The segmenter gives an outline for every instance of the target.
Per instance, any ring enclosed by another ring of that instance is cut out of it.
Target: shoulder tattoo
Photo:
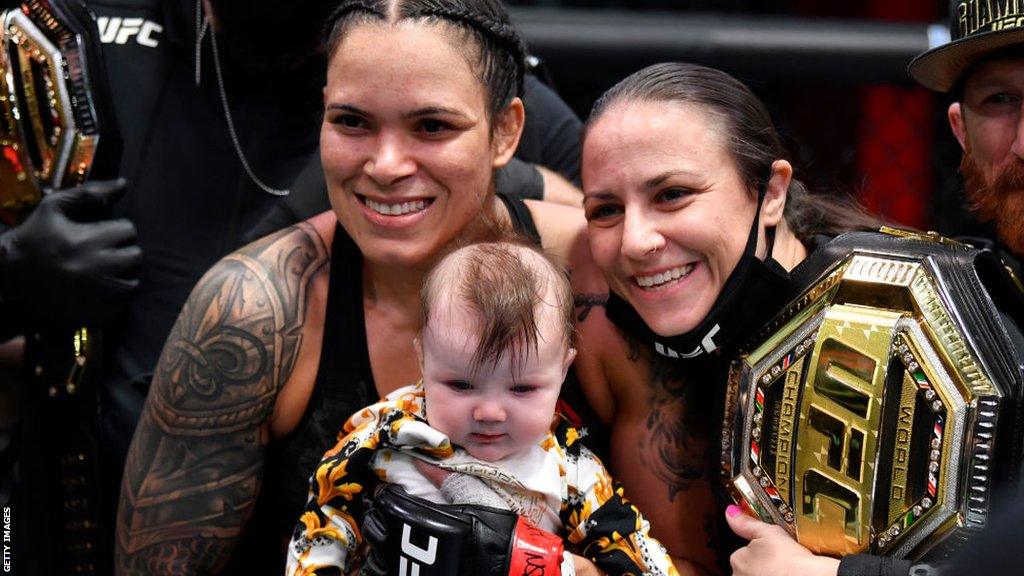
[[[117,561],[119,574],[136,573],[184,574],[217,570],[224,565],[253,507],[259,488],[264,448],[260,430],[271,413],[280,388],[288,378],[295,363],[306,318],[306,291],[315,275],[329,262],[327,247],[311,225],[302,223],[224,258],[201,279],[186,302],[161,354],[149,395],[128,456],[122,484],[117,529]]]

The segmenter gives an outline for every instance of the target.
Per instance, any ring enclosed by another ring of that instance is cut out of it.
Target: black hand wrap
[[[100,323],[110,320],[120,312],[138,286],[138,269],[142,256],[141,250],[135,243],[136,229],[127,219],[109,219],[111,204],[124,192],[125,181],[95,181],[46,195],[23,224],[0,234],[0,298],[27,311],[38,319],[56,323]]]
[[[536,576],[558,575],[562,556],[562,542],[556,536],[533,527],[514,513],[484,506],[434,504],[409,495],[396,485],[385,485],[377,494],[362,526],[362,534],[370,549],[361,570],[362,575],[382,576],[396,574],[435,576],[530,574]]]

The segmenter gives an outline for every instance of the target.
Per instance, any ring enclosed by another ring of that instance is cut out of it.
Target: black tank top
[[[320,360],[312,394],[301,420],[291,433],[268,446],[263,473],[263,482],[253,515],[224,574],[284,574],[286,547],[307,500],[310,475],[327,450],[334,446],[346,420],[359,409],[377,401],[380,397],[373,378],[366,339],[362,289],[362,256],[353,240],[338,224],[332,246],[327,303]],[[540,243],[540,237],[528,208],[521,199],[499,195],[507,208],[515,230]]]

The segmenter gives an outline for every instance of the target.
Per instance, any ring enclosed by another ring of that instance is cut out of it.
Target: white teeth
[[[365,197],[364,204],[374,211],[382,215],[387,215],[391,216],[408,214],[409,213],[422,211],[427,207],[428,202],[423,200],[396,204],[388,204],[380,203]]]
[[[651,276],[636,276],[635,279],[638,285],[643,288],[657,288],[671,281],[686,277],[692,270],[694,265],[693,263],[679,267]]]

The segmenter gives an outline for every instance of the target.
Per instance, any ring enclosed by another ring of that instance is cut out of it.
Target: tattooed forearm
[[[594,307],[605,307],[608,299],[608,293],[597,294],[593,293],[579,293],[574,295],[574,306],[577,312],[576,320],[579,322],[585,321]]]
[[[119,573],[132,574],[186,574],[196,572],[191,559],[223,555],[218,549],[223,544],[217,539],[185,539],[179,541],[158,543],[148,547],[139,553],[133,555],[120,557]]]
[[[292,369],[306,318],[306,290],[312,278],[328,261],[326,246],[310,226],[305,224],[251,246],[222,260],[201,280],[183,308],[163,350],[147,401],[130,449],[122,483],[117,530],[118,574],[181,574],[214,573],[225,564],[257,498],[263,459],[261,430],[273,408],[276,396]]]

